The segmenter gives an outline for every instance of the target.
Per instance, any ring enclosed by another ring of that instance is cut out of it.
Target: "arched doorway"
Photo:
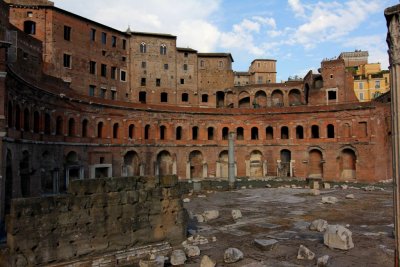
[[[194,150],[196,151],[192,151],[189,155],[190,171],[190,177],[191,179],[196,178],[203,178],[203,156],[201,152],[197,150]]]
[[[322,178],[323,176],[323,157],[322,152],[317,149],[313,149],[309,151],[308,170],[308,177],[315,178]]]
[[[173,174],[173,159],[171,155],[168,151],[162,151],[158,154],[157,158],[158,174],[159,175],[169,175]]]
[[[256,150],[256,151],[251,152],[250,159],[250,176],[253,177],[262,177],[263,175],[263,167],[262,154],[260,151]]]
[[[220,177],[224,178],[228,178],[228,152],[226,149],[219,154],[220,175]]]
[[[125,154],[124,159],[123,172],[125,175],[126,176],[139,176],[140,174],[140,160],[138,154],[134,151],[129,151]]]
[[[290,172],[291,153],[291,151],[286,149],[282,149],[280,153],[280,163],[278,166],[278,176],[285,177],[289,177],[291,173]]]
[[[344,180],[349,179],[356,179],[356,163],[357,157],[355,153],[352,149],[347,148],[342,150],[340,157],[339,167],[340,169],[340,178]]]

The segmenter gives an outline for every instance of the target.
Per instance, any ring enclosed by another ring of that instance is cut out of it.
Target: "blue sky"
[[[370,51],[369,62],[381,62],[383,70],[388,68],[387,46],[385,41],[387,29],[383,13],[385,8],[400,3],[394,0],[322,0],[318,1],[304,0],[148,0],[113,0],[111,5],[109,1],[99,0],[53,0],[56,6],[120,30],[126,30],[129,24],[132,30],[174,34],[178,36],[178,46],[194,48],[200,52],[231,52],[234,59],[233,69],[237,71],[247,71],[251,61],[256,58],[268,58],[277,60],[277,81],[286,80],[290,76],[298,75],[303,77],[309,69],[317,70],[323,58],[334,58],[344,51],[352,51],[359,49]]]

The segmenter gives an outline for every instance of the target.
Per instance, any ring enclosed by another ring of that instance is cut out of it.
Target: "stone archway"
[[[164,150],[165,151],[161,151],[157,156],[158,175],[172,175],[173,173],[173,159],[170,153],[169,152]]]
[[[193,151],[189,154],[190,173],[190,177],[191,179],[196,178],[203,178],[203,156],[201,152],[197,150]]]
[[[323,176],[323,157],[322,152],[317,149],[313,149],[309,151],[308,170],[308,177],[313,178],[322,178]]]
[[[134,151],[129,151],[125,154],[124,159],[123,172],[125,176],[139,176],[140,174],[140,160],[138,154]]]
[[[220,173],[220,177],[224,178],[228,178],[228,152],[226,149],[219,154],[219,159]]]
[[[263,156],[261,152],[257,150],[254,151],[250,153],[250,177],[263,177],[263,162],[262,158]]]
[[[356,154],[352,149],[346,148],[341,151],[339,164],[340,174],[340,178],[344,180],[352,179],[356,179],[356,164],[357,158]]]

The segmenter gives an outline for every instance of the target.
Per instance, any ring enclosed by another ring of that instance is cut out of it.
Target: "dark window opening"
[[[198,134],[199,128],[196,126],[195,125],[192,129],[192,140],[197,140],[198,138]]]
[[[158,78],[156,80],[156,86],[159,87],[161,86],[161,80],[162,79]]]
[[[116,36],[112,36],[111,43],[112,41],[112,47],[116,47],[117,45],[117,37]]]
[[[50,114],[46,113],[45,115],[44,128],[44,133],[48,135],[51,133],[51,119]]]
[[[180,84],[184,84],[185,82],[183,78],[180,79]]]
[[[273,128],[270,126],[266,128],[266,139],[268,140],[272,140],[273,138],[273,134],[274,136],[273,132]]]
[[[134,138],[134,132],[135,128],[134,124],[130,124],[129,126],[128,133],[129,138],[132,139]]]
[[[319,127],[316,125],[312,125],[311,130],[311,138],[319,138]]]
[[[328,100],[336,100],[337,98],[336,91],[328,91]]]
[[[160,54],[162,55],[166,55],[167,49],[166,44],[165,46],[164,44],[160,46]]]
[[[127,42],[126,39],[123,39],[122,42],[122,49],[125,50],[126,50],[126,46]]]
[[[106,96],[106,92],[108,91],[104,88],[101,88],[100,93],[100,98],[103,98],[103,100]]]
[[[214,140],[214,129],[213,127],[209,127],[207,130],[208,134],[208,140]]]
[[[186,70],[188,69],[188,65],[186,64],[183,65],[183,70],[187,71]]]
[[[181,97],[182,102],[188,102],[189,98],[189,95],[187,93],[183,93]]]
[[[182,138],[182,127],[180,126],[179,125],[176,129],[176,140],[181,140]]]
[[[111,90],[111,98],[112,100],[116,100],[117,96],[117,91],[113,90]]]
[[[141,62],[141,67],[144,68],[146,68],[146,62],[144,61]]]
[[[334,138],[335,136],[335,132],[334,125],[330,124],[328,124],[327,127],[327,138]]]
[[[61,116],[58,116],[56,120],[56,135],[63,135],[63,120]]]
[[[289,131],[288,127],[284,126],[281,128],[281,139],[289,139]]]
[[[161,102],[168,102],[168,93],[164,92],[162,92],[161,95]]]
[[[72,118],[70,118],[68,122],[68,136],[75,136],[75,120]]]
[[[164,64],[164,69],[167,70],[169,69],[169,65],[168,64]]]
[[[144,138],[146,140],[150,139],[149,138],[150,125],[146,125],[145,127]]]
[[[89,66],[89,70],[90,74],[96,74],[96,62],[94,61],[90,61]]]
[[[165,139],[166,131],[166,127],[164,126],[160,126],[160,140],[164,140]]]
[[[120,80],[124,82],[126,81],[126,71],[121,70],[120,73]]]
[[[115,67],[111,67],[111,79],[114,79],[115,81],[117,74],[117,68]]]
[[[139,102],[142,103],[146,103],[146,92],[142,91],[140,92],[139,93]]]
[[[216,106],[217,108],[222,107],[224,107],[225,99],[225,93],[221,91],[218,91],[216,94]]]
[[[40,123],[40,116],[38,111],[36,111],[34,112],[33,125],[33,129],[34,133],[39,133]]]
[[[63,57],[63,66],[66,68],[71,68],[71,55],[68,54],[64,54]]]
[[[101,75],[102,77],[106,77],[107,75],[107,65],[105,64],[101,64]]]
[[[202,101],[203,103],[207,103],[208,101],[208,95],[207,94],[203,94],[202,97]]]
[[[119,139],[119,124],[117,123],[116,122],[113,126],[113,138],[117,139],[118,137]]]
[[[240,128],[237,128],[236,133],[236,139],[239,140],[244,140],[244,129],[242,127],[238,127]]]
[[[103,122],[99,122],[97,126],[97,136],[98,138],[102,138],[103,136]]]
[[[184,52],[184,57],[188,57],[188,53],[186,52]]]
[[[90,39],[91,41],[95,41],[96,39],[96,29],[94,29],[92,28],[90,32]]]
[[[82,122],[82,131],[81,133],[82,137],[87,137],[88,135],[88,120],[86,119],[85,118]]]
[[[146,53],[147,47],[146,48],[146,43],[142,42],[140,45],[140,53]]]
[[[297,126],[296,129],[296,139],[304,139],[304,131],[302,126]]]
[[[71,39],[71,27],[67,26],[64,26],[64,40],[70,41]]]
[[[104,44],[104,46],[107,42],[107,34],[104,32],[102,32],[101,36],[102,44]]]
[[[89,96],[95,96],[95,88],[97,88],[93,85],[89,85]]]
[[[229,130],[229,128],[228,127],[224,127],[222,130],[222,140],[228,140]]]
[[[146,86],[146,78],[141,78],[141,86]]]
[[[259,138],[258,133],[258,129],[257,127],[253,127],[252,129],[251,127],[251,140],[258,140]]]
[[[35,35],[36,33],[36,23],[32,21],[25,21],[24,24],[24,32],[28,34]]]

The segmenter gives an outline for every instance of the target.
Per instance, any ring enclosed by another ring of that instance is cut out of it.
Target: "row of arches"
[[[228,92],[220,91],[216,91],[216,107],[230,107],[249,108],[253,107],[255,108],[274,107],[293,106],[302,104],[302,95],[300,89],[292,89],[287,92],[285,92],[280,89],[275,89],[270,92],[266,92],[262,90],[258,91],[253,95],[246,91],[241,91],[236,97],[232,91],[226,91]],[[237,104],[235,104],[237,100]]]
[[[13,127],[17,130],[31,131],[35,133],[53,134],[57,135],[75,137],[111,138],[116,139],[124,138],[131,139],[142,139],[146,140],[150,139],[167,140],[227,140],[229,132],[235,132],[237,140],[264,140],[281,139],[332,138],[336,138],[338,134],[334,124],[327,124],[323,130],[320,125],[312,124],[307,127],[301,125],[297,125],[292,128],[285,126],[268,126],[262,130],[255,126],[250,128],[238,127],[234,128],[230,127],[223,127],[218,132],[218,127],[210,126],[205,129],[194,126],[188,128],[180,125],[176,126],[174,132],[168,125],[162,124],[155,129],[154,125],[147,124],[143,126],[132,123],[127,123],[114,122],[110,125],[103,120],[97,121],[95,125],[86,118],[81,119],[78,123],[74,117],[69,117],[65,123],[63,116],[58,115],[53,122],[52,116],[47,112],[40,112],[35,110],[32,115],[29,108],[22,109],[17,104],[13,109],[13,105],[10,101],[8,104],[8,124],[9,128]],[[354,134],[349,123],[345,122],[340,125],[340,136],[344,138],[352,137]],[[359,122],[362,128],[362,137],[366,137],[368,133],[366,122]]]

